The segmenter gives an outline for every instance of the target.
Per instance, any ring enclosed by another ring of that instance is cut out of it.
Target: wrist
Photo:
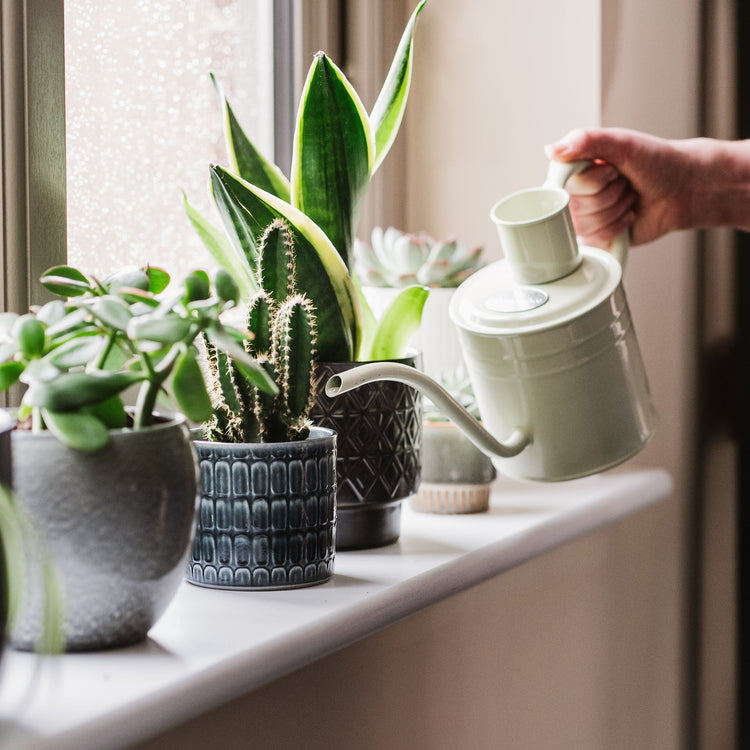
[[[690,178],[687,183],[691,186],[686,208],[688,215],[684,228],[730,227],[750,231],[750,141],[724,141],[709,139],[695,139],[684,143],[692,146],[693,158]]]

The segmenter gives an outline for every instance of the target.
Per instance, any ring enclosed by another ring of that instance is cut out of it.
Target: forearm
[[[691,167],[688,172],[685,206],[681,213],[680,228],[730,227],[750,232],[750,141],[725,141],[702,138],[676,142],[677,147],[691,152]]]

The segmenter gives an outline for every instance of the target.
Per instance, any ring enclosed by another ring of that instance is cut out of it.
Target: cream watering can
[[[615,239],[611,252],[577,245],[568,207],[569,195],[563,188],[568,178],[591,163],[584,161],[567,164],[552,162],[544,186],[516,192],[498,202],[491,211],[504,251],[504,258],[472,274],[455,292],[450,307],[482,418],[479,424],[445,389],[417,369],[391,362],[368,363],[331,377],[325,389],[330,397],[376,380],[394,380],[413,386],[429,397],[507,476],[523,480],[563,481],[598,473],[626,461],[640,451],[651,436],[657,423],[642,359],[622,285],[622,273],[629,244],[627,232]]]

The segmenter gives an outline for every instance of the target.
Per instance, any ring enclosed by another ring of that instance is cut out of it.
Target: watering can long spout
[[[509,459],[519,454],[532,440],[522,429],[515,429],[502,443],[483,428],[476,419],[441,386],[425,374],[412,367],[403,364],[383,361],[365,364],[333,376],[328,381],[324,389],[328,396],[335,396],[371,382],[382,380],[390,380],[407,384],[423,393],[485,454]]]

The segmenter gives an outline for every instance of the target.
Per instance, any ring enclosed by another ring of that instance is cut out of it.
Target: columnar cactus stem
[[[279,387],[279,392],[275,397],[250,386],[237,368],[222,360],[219,352],[208,350],[208,361],[216,383],[212,396],[216,414],[208,427],[209,438],[232,442],[275,442],[302,439],[310,433],[308,415],[314,401],[316,342],[315,312],[312,303],[303,295],[295,293],[295,250],[292,232],[284,222],[277,220],[266,229],[259,245],[257,279],[259,290],[248,303],[247,324],[254,336],[246,342],[246,350],[264,366]]]

